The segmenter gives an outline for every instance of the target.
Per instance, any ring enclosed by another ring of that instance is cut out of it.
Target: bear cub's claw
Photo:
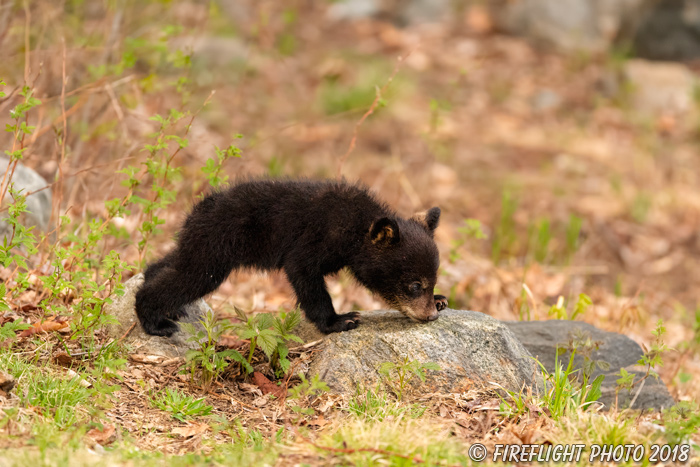
[[[448,304],[448,300],[445,296],[441,295],[435,295],[434,297],[436,308],[438,312],[443,310],[447,308]]]
[[[328,334],[335,332],[343,332],[357,328],[361,321],[361,315],[357,312],[351,312],[349,313],[336,315],[334,321],[329,325],[327,325],[320,329],[321,332]]]

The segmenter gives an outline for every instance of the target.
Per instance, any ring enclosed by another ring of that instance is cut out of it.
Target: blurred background
[[[0,119],[10,127],[0,137],[7,152],[22,151],[22,166],[52,192],[38,191],[34,223],[60,244],[103,223],[110,231],[96,248],[103,254],[113,249],[137,269],[168,251],[187,210],[209,186],[250,176],[334,178],[362,181],[405,216],[436,205],[444,212],[436,238],[442,254],[439,287],[454,308],[469,308],[505,320],[570,318],[582,292],[593,304],[577,318],[648,344],[657,319],[664,319],[670,351],[661,374],[676,399],[698,398],[700,371],[699,251],[700,197],[700,100],[696,75],[700,46],[700,1],[682,0],[285,0],[140,1],[131,0],[0,1],[0,76],[6,96],[0,98]],[[247,310],[274,310],[295,305],[284,277],[243,272],[233,276],[209,301],[225,316],[235,305]],[[337,310],[371,309],[383,306],[344,273],[328,281]],[[29,109],[20,116],[9,111],[24,102]]]

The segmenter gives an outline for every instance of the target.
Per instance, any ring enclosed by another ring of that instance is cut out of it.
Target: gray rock
[[[636,11],[644,0],[494,0],[489,3],[497,27],[509,33],[526,37],[537,42],[568,51],[582,50],[587,51],[603,51],[609,47],[622,25],[625,17]]]
[[[450,0],[406,0],[403,4],[399,12],[399,19],[401,23],[412,25],[414,24],[433,23],[444,21],[448,19],[453,11],[452,6],[453,2]]]
[[[192,59],[194,63],[203,67],[223,67],[235,63],[245,62],[249,57],[250,52],[249,48],[243,41],[235,37],[191,36],[173,38],[169,44],[171,50],[181,50],[187,52],[192,51]]]
[[[558,93],[550,89],[543,89],[532,95],[531,103],[533,110],[537,112],[546,112],[558,109],[562,103],[562,98]]]
[[[644,7],[628,20],[624,31],[620,36],[620,42],[631,42],[636,56],[656,60],[691,60],[700,58],[700,0],[644,0]]]
[[[136,293],[142,284],[144,279],[143,274],[138,274],[127,281],[124,285],[124,295],[120,297],[113,297],[113,303],[107,306],[105,312],[114,316],[119,323],[107,326],[108,333],[115,339],[120,339],[135,323],[135,326],[123,342],[131,347],[131,353],[162,356],[167,357],[182,357],[188,349],[196,348],[196,343],[186,341],[189,336],[184,333],[182,329],[169,338],[149,335],[145,333],[138,322],[134,307]],[[202,329],[200,321],[212,309],[201,299],[187,306],[188,316],[181,321],[193,323],[197,328]]]
[[[42,231],[46,231],[48,227],[51,215],[52,205],[52,196],[50,187],[27,196],[26,202],[27,211],[24,215],[25,223],[30,226],[35,226]],[[12,178],[15,190],[20,190],[24,193],[34,192],[50,185],[46,180],[33,170],[18,162]],[[9,159],[5,157],[0,157],[0,181],[8,168]],[[9,231],[9,225],[3,221],[0,221],[0,235],[5,236]],[[8,190],[4,200],[7,203],[12,201]],[[3,213],[2,216],[6,217],[7,213]]]
[[[637,111],[653,115],[666,112],[681,113],[688,111],[694,105],[693,98],[696,82],[695,76],[685,65],[666,62],[653,62],[641,59],[634,59],[626,62],[623,69],[623,79],[630,85],[632,92],[633,105]]]
[[[316,353],[309,369],[310,376],[318,374],[334,391],[345,394],[353,394],[358,386],[373,387],[381,379],[377,369],[384,362],[402,363],[406,357],[411,361],[434,362],[441,366],[441,371],[429,371],[425,384],[416,378],[411,381],[411,386],[425,392],[460,392],[474,386],[495,387],[489,383],[494,382],[509,390],[518,391],[525,385],[537,387],[539,373],[530,354],[504,324],[484,314],[471,311],[444,310],[437,321],[426,323],[414,322],[395,311],[381,311],[362,313],[362,325],[354,330],[325,336],[320,352]],[[300,328],[299,334],[308,341],[323,337],[306,321]]]
[[[330,5],[327,11],[328,18],[332,20],[343,20],[350,21],[378,17],[390,20],[399,25],[411,25],[427,23],[434,23],[448,20],[453,12],[453,2],[449,0],[401,0],[397,1],[367,0],[340,0]]]
[[[555,370],[556,347],[565,346],[573,338],[589,338],[595,342],[600,342],[600,347],[589,356],[595,361],[603,361],[609,364],[609,369],[596,368],[593,373],[593,377],[601,374],[605,374],[600,401],[608,408],[613,407],[615,402],[615,391],[617,374],[621,368],[625,368],[637,378],[641,378],[645,373],[633,368],[643,354],[641,347],[635,342],[623,335],[601,330],[587,323],[561,320],[542,321],[503,322],[523,344],[543,365],[550,374]],[[636,409],[662,409],[675,404],[663,382],[652,378],[647,378],[632,407]],[[618,393],[618,408],[629,407],[630,402],[634,399],[639,386],[635,386],[631,394],[625,390]],[[574,360],[575,367],[580,369],[585,361],[582,356],[577,355]],[[568,364],[570,354],[568,352],[559,356],[560,365]]]
[[[332,20],[354,20],[370,18],[376,16],[381,10],[381,0],[341,0],[330,5],[327,11],[328,18]]]

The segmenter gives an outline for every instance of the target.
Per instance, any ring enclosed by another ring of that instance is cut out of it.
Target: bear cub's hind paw
[[[175,333],[179,331],[179,326],[175,322],[168,319],[164,319],[154,325],[148,325],[144,326],[144,329],[147,334],[165,337],[171,337]]]
[[[435,295],[434,297],[436,308],[438,312],[443,310],[447,308],[448,304],[448,300],[445,296],[441,295]]]
[[[335,332],[343,332],[357,328],[361,321],[360,313],[356,312],[351,312],[349,313],[336,315],[334,321],[330,324],[319,328],[319,330],[325,334],[329,334]]]

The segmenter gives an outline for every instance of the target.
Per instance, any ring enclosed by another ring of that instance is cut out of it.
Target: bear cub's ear
[[[438,225],[441,212],[440,207],[434,207],[426,211],[417,213],[410,218],[414,220],[426,227],[431,234],[434,231]]]
[[[399,242],[400,237],[398,225],[395,220],[387,217],[383,217],[375,221],[370,228],[370,237],[373,244],[393,245]]]

